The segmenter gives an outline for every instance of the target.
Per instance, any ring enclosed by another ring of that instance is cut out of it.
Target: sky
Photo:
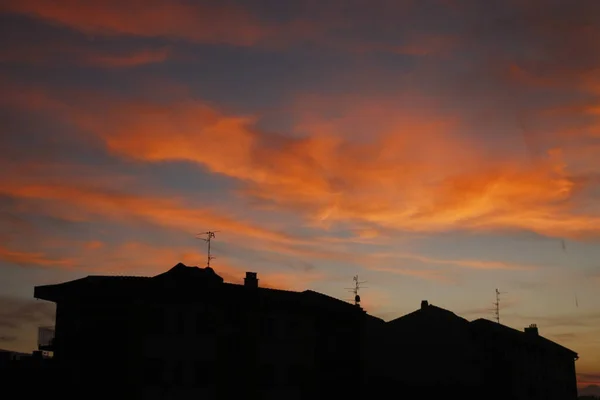
[[[495,289],[499,288],[501,322],[518,330],[536,322],[542,335],[576,351],[579,385],[600,383],[600,46],[600,2],[593,0],[304,0],[208,1],[176,0],[86,1],[0,0],[0,348],[31,352],[36,344],[37,326],[53,324],[54,304],[33,299],[33,287],[101,274],[154,276],[179,263],[206,265],[206,243],[196,237],[199,232],[214,230],[212,268],[229,282],[241,282],[245,271],[257,271],[261,285],[294,290],[312,289],[349,301],[353,275],[367,282],[361,293],[365,310],[388,321],[418,308],[422,299],[469,319],[494,318]]]

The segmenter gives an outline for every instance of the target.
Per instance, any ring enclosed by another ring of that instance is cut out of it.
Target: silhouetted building
[[[164,398],[232,398],[242,395],[246,398],[271,398],[275,399],[314,398],[349,395],[355,392],[353,385],[361,383],[365,319],[371,318],[361,308],[313,291],[294,292],[260,287],[255,273],[248,272],[243,285],[227,283],[210,268],[198,268],[178,264],[167,272],[153,277],[92,276],[60,284],[36,287],[34,297],[57,303],[55,336],[50,347],[64,380],[64,387],[101,395],[112,393],[111,397],[155,399]]]
[[[575,400],[577,396],[575,367],[576,353],[540,336],[536,326],[532,325],[523,332],[481,318],[471,322],[448,311],[423,301],[420,309],[380,326],[374,338],[376,344],[371,350],[372,357],[367,366],[367,379],[376,394],[383,395],[392,390],[419,399],[459,398],[463,399],[534,400]]]
[[[575,362],[578,358],[578,354],[539,335],[537,326],[533,324],[521,331],[484,319],[479,319],[471,322],[475,338],[484,355],[486,354],[488,362],[486,366],[488,385],[500,388],[516,400],[573,400],[577,398],[577,386],[575,366]]]
[[[576,353],[540,336],[535,324],[521,332],[481,318],[471,322],[449,311],[422,301],[420,309],[388,322],[369,315],[359,307],[310,290],[296,292],[261,287],[256,273],[248,272],[242,285],[227,283],[210,268],[189,267],[179,264],[166,272],[153,277],[92,276],[61,284],[35,287],[35,298],[57,302],[56,327],[40,329],[39,347],[54,352],[55,367],[62,379],[55,384],[66,394],[103,397],[135,399],[229,398],[278,399],[364,397],[369,398],[390,397],[424,399],[450,398],[500,400],[573,400],[577,398],[575,367]]]
[[[423,300],[420,309],[386,323],[375,338],[377,344],[368,367],[368,378],[377,395],[393,392],[403,393],[408,398],[422,399],[457,398],[488,398],[481,368],[484,356],[478,352],[472,340],[469,321],[441,308],[429,304]],[[477,397],[468,397],[476,393]]]

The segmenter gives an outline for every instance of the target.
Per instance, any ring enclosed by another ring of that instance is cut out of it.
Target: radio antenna
[[[499,325],[500,323],[500,294],[505,294],[505,292],[501,292],[497,289],[495,290],[496,294],[496,302],[494,303],[495,309],[494,311],[496,320]]]
[[[359,289],[365,288],[367,288],[360,285],[368,282],[364,281],[359,281],[358,275],[357,275],[353,277],[354,284],[354,288],[345,288],[349,291],[354,294],[354,305],[359,306],[360,306],[360,303],[361,299],[359,293]]]
[[[196,236],[198,236],[202,235],[207,237],[201,237],[199,238],[203,240],[208,243],[207,244],[208,249],[207,250],[207,267],[210,267],[210,264],[211,260],[215,258],[215,257],[211,255],[211,239],[215,237],[215,233],[221,231],[208,231],[206,232],[200,233]]]

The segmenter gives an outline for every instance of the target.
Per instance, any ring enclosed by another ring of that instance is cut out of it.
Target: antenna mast
[[[364,288],[366,288],[360,285],[368,282],[364,281],[359,281],[358,275],[357,275],[353,277],[354,284],[354,288],[345,288],[348,290],[352,293],[354,294],[354,305],[359,306],[360,306],[360,302],[361,300],[359,294],[359,289]]]
[[[495,290],[496,296],[496,301],[497,302],[493,303],[495,307],[494,312],[497,323],[500,324],[500,294],[505,294],[497,289]]]
[[[215,237],[215,233],[220,231],[208,231],[197,235],[206,235],[206,238],[201,237],[200,239],[204,240],[207,244],[208,248],[207,255],[207,267],[210,267],[210,261],[216,257],[212,256],[211,255],[211,239]]]

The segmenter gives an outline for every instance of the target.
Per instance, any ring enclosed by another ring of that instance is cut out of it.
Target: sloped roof
[[[424,319],[428,319],[429,320],[434,319],[442,321],[449,321],[461,323],[468,323],[468,320],[465,319],[446,309],[430,304],[393,320],[386,322],[390,326],[398,324],[410,323],[412,321]]]
[[[224,281],[211,267],[201,268],[194,266],[187,266],[182,263],[178,263],[177,265],[165,272],[157,275],[151,278],[153,280],[169,279],[186,280],[193,280],[197,281],[199,280],[212,283],[223,283]]]
[[[492,333],[512,341],[529,344],[549,351],[560,352],[564,352],[575,358],[579,357],[576,352],[550,340],[542,336],[521,331],[512,328],[483,318],[471,321],[471,325],[478,331],[482,333]]]
[[[183,293],[194,295],[202,295],[202,291],[195,290],[200,287],[209,289],[211,293],[219,293],[225,296],[241,296],[248,299],[255,299],[261,301],[288,303],[299,303],[319,309],[327,309],[331,311],[354,312],[361,309],[347,302],[310,290],[306,290],[302,292],[260,287],[256,288],[249,288],[239,284],[227,283],[210,267],[200,268],[179,263],[167,271],[152,277],[134,276],[89,276],[71,281],[53,285],[37,286],[34,290],[34,297],[55,302],[63,298],[78,298],[86,296],[112,298],[125,295],[159,295],[167,291]]]

